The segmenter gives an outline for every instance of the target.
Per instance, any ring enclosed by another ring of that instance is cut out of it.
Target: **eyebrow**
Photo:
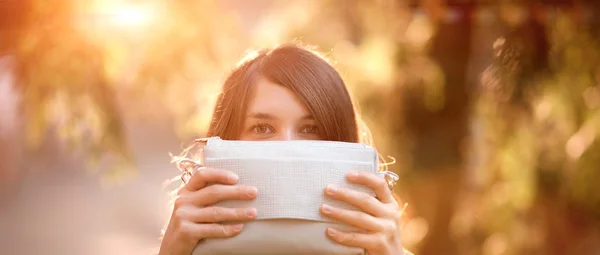
[[[266,120],[275,120],[279,119],[275,116],[270,114],[258,112],[254,113],[251,113],[247,115],[247,118],[252,118]],[[308,114],[301,118],[301,120],[313,120],[315,119],[313,115],[312,114]]]

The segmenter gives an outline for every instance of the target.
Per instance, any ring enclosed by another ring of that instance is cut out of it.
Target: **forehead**
[[[254,85],[253,92],[248,105],[248,110],[247,114],[256,113],[266,113],[281,118],[303,117],[309,114],[309,110],[297,95],[291,90],[283,86],[261,78]]]

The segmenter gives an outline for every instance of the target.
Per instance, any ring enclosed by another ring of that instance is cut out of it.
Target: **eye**
[[[251,127],[251,131],[257,134],[264,134],[273,133],[273,129],[270,125],[266,124],[259,123]]]
[[[300,133],[307,134],[317,134],[319,133],[319,129],[317,125],[306,125],[305,127],[304,125],[300,131]]]

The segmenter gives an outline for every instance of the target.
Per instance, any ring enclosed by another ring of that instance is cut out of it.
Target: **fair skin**
[[[255,208],[226,208],[209,206],[221,200],[253,200],[260,192],[253,187],[235,186],[239,177],[234,173],[226,170],[206,168],[194,175],[186,185],[179,191],[171,219],[165,233],[159,254],[188,255],[202,238],[224,238],[234,236],[243,231],[243,224],[233,225],[218,224],[225,221],[246,221],[254,219],[257,213]],[[346,177],[350,182],[367,186],[375,190],[376,198],[360,192],[329,185],[324,192],[327,196],[356,206],[363,211],[351,211],[323,204],[320,212],[329,217],[366,230],[362,233],[345,232],[332,228],[327,229],[326,234],[332,240],[343,245],[364,248],[372,255],[389,255],[402,254],[401,241],[399,230],[400,208],[383,178],[366,172],[352,172]],[[320,140],[319,127],[307,108],[291,90],[262,79],[256,85],[254,97],[250,101],[240,140]],[[208,183],[220,183],[220,185],[207,186]]]

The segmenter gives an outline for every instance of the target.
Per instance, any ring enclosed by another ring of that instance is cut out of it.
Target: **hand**
[[[327,236],[336,242],[348,246],[365,248],[370,255],[398,255],[403,254],[401,240],[400,227],[399,229],[401,214],[399,204],[394,198],[385,179],[372,173],[355,171],[348,174],[347,179],[353,183],[365,185],[375,191],[376,197],[360,192],[331,185],[327,187],[325,191],[326,195],[334,199],[342,201],[355,206],[363,211],[346,210],[328,205],[321,206],[321,212],[325,215],[329,217],[359,228],[366,231],[362,233],[350,232],[346,232],[331,228],[327,228]]]
[[[255,198],[258,194],[256,187],[233,186],[240,179],[235,173],[225,170],[206,168],[195,173],[190,179],[186,185],[181,188],[175,201],[173,211],[162,241],[159,254],[163,255],[170,254],[190,255],[199,241],[205,238],[222,238],[235,236],[242,231],[243,224],[227,225],[218,223],[225,221],[245,221],[254,219],[257,214],[256,208],[228,208],[209,206],[220,201],[227,200],[250,200]],[[214,183],[215,185],[207,186]]]

